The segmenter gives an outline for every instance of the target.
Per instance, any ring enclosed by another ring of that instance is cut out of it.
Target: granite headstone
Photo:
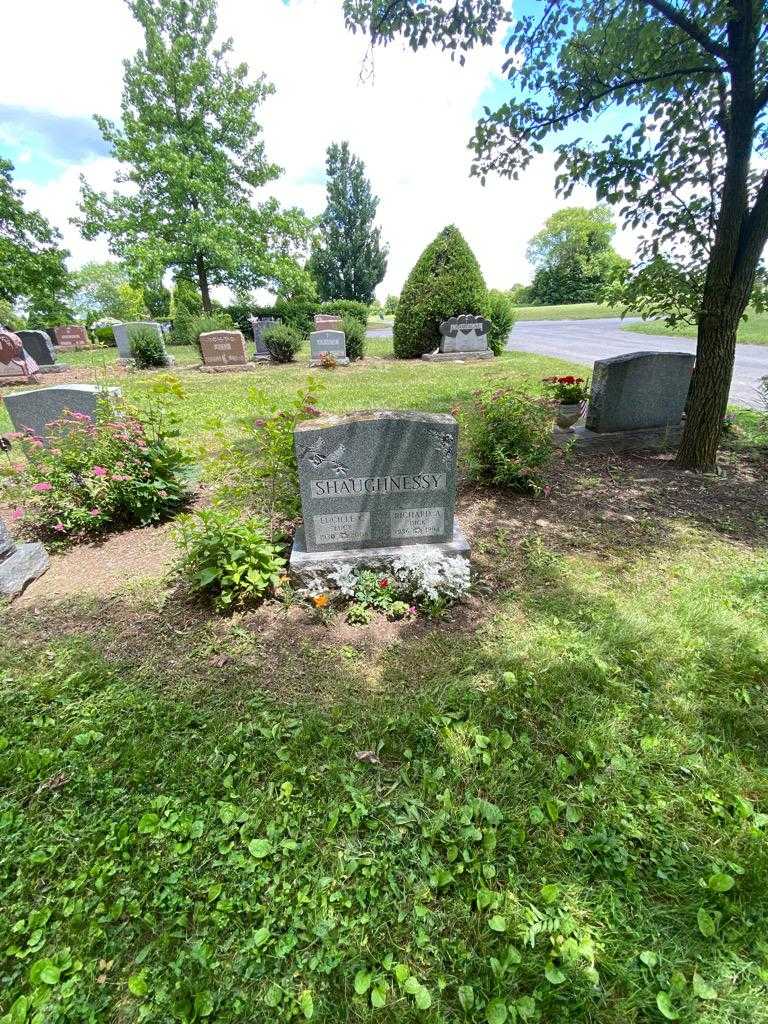
[[[306,552],[392,547],[417,543],[438,544],[451,541],[454,536],[458,424],[452,415],[403,411],[374,411],[341,416],[327,416],[298,423],[295,432],[295,449],[299,471]]]
[[[317,365],[324,353],[332,355],[338,364],[345,365],[350,362],[346,354],[346,338],[344,332],[339,330],[321,330],[310,333],[310,365]]]
[[[250,318],[255,346],[255,358],[260,361],[270,360],[270,354],[263,340],[263,334],[267,329],[280,323],[280,319],[269,317],[252,317]]]
[[[247,365],[247,359],[244,335],[239,331],[228,331],[223,330],[202,333],[199,338],[201,353],[204,366],[216,368]]]
[[[451,317],[440,324],[441,338],[438,351],[425,354],[422,358],[428,361],[458,361],[468,358],[484,359],[493,358],[493,353],[488,346],[488,332],[492,323],[483,317],[469,314],[463,314]]]
[[[695,361],[695,354],[684,352],[635,352],[594,362],[590,399],[586,422],[587,430],[599,433],[645,430],[651,428],[679,428],[684,411]]]
[[[19,595],[29,583],[41,576],[49,567],[50,561],[44,546],[40,543],[16,544],[4,523],[0,520],[0,596],[11,599]]]
[[[21,331],[17,332],[22,341],[25,350],[38,365],[38,373],[43,374],[53,374],[67,372],[71,367],[64,363],[57,362],[54,348],[47,333],[39,330]]]
[[[99,401],[104,397],[112,399],[119,397],[121,391],[117,388],[101,388],[95,385],[81,384],[65,384],[40,388],[33,391],[11,392],[4,396],[4,401],[15,430],[22,432],[30,429],[35,436],[45,439],[47,425],[60,418],[65,411],[84,414],[90,417],[94,416]]]
[[[88,347],[90,346],[90,341],[86,328],[78,325],[66,325],[53,328],[53,341],[56,346],[63,349],[69,348],[74,349]]]
[[[314,317],[315,330],[320,331],[330,330],[337,331],[343,331],[343,321],[341,317],[336,314],[316,314]]]
[[[114,324],[112,328],[119,354],[122,359],[132,359],[131,346],[131,337],[136,331],[140,330],[151,329],[156,331],[164,345],[163,331],[161,326],[158,322],[144,321],[138,321],[119,324]]]

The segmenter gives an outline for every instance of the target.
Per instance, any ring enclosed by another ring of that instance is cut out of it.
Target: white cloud
[[[313,215],[323,210],[325,150],[330,142],[348,139],[354,152],[361,156],[380,200],[379,220],[390,249],[389,270],[378,293],[396,292],[424,247],[446,223],[456,223],[475,250],[489,285],[504,287],[530,276],[524,252],[528,240],[560,202],[555,198],[552,158],[543,154],[517,183],[493,178],[485,188],[469,176],[471,156],[466,144],[472,133],[478,101],[504,58],[500,46],[471,53],[464,68],[433,49],[414,53],[400,42],[368,55],[365,37],[345,30],[339,0],[257,0],[220,0],[220,32],[234,37],[236,58],[247,62],[253,75],[263,70],[278,90],[261,109],[268,155],[287,171],[272,189],[282,203],[300,205]],[[4,13],[9,34],[18,41],[0,67],[0,91],[5,101],[71,115],[118,115],[123,60],[140,44],[140,35],[120,0],[71,0],[65,5],[49,0],[28,0]],[[30,206],[37,204],[65,234],[75,264],[104,255],[104,245],[83,242],[65,221],[76,211],[77,177],[82,169],[93,183],[109,188],[113,165],[105,159],[69,168],[47,186],[28,186]],[[28,50],[34,44],[36,62],[49,73],[29,75]],[[592,203],[595,197],[582,189],[569,202]],[[628,235],[618,245],[630,255],[635,245]]]

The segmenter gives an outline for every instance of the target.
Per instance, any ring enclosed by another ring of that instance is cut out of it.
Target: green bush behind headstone
[[[487,291],[478,262],[468,244],[456,227],[451,225],[443,229],[424,251],[411,272],[402,290],[394,324],[394,353],[399,358],[417,358],[436,349],[440,342],[439,324],[450,316],[465,314],[484,315],[486,311]]]

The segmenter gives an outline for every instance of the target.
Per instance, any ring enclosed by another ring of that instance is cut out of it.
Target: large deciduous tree
[[[577,207],[562,208],[550,216],[543,227],[530,241],[527,252],[528,261],[536,268],[530,291],[532,301],[541,304],[563,304],[601,301],[607,288],[624,278],[630,263],[617,254],[610,244],[616,229],[610,209],[603,205],[592,209]]]
[[[68,252],[59,247],[60,234],[39,212],[26,209],[23,202],[24,192],[13,185],[13,163],[0,158],[0,297],[12,306],[19,306],[31,322],[48,324],[69,317],[65,301],[69,288],[69,275],[65,262]]]
[[[125,0],[144,31],[144,48],[125,64],[121,125],[98,116],[96,122],[122,168],[116,180],[125,187],[110,195],[92,190],[83,179],[79,224],[86,239],[107,234],[112,253],[125,260],[137,280],[157,279],[168,268],[197,280],[205,310],[211,312],[210,287],[217,283],[245,289],[280,281],[283,266],[304,249],[309,223],[298,210],[281,210],[273,197],[256,205],[255,191],[279,176],[280,168],[267,161],[255,110],[274,90],[262,75],[251,83],[246,65],[229,66],[225,58],[232,48],[231,39],[215,47],[216,0]]]
[[[695,304],[698,331],[697,360],[678,460],[682,467],[701,470],[713,468],[722,431],[734,361],[737,326],[753,293],[768,232],[768,175],[754,160],[768,151],[768,45],[766,4],[759,0],[545,0],[537,13],[518,19],[508,38],[506,71],[513,87],[508,101],[482,119],[475,134],[476,172],[482,177],[492,170],[515,177],[543,148],[544,138],[556,132],[560,191],[567,195],[578,181],[595,186],[598,196],[620,206],[625,223],[648,230],[644,258],[676,269],[680,291],[687,289]],[[415,50],[431,42],[457,53],[491,41],[508,16],[501,0],[465,0],[447,5],[432,0],[383,3],[378,0],[345,0],[348,24],[366,28],[374,43],[385,43],[404,32]],[[610,112],[614,114],[597,127],[608,134],[596,145],[570,135],[585,122]]]
[[[73,290],[72,307],[77,317],[90,324],[103,318],[132,321],[143,318],[146,314],[146,307],[142,290],[131,284],[129,273],[124,264],[112,261],[103,263],[91,262],[86,264],[72,274]]]
[[[319,232],[313,245],[310,267],[316,279],[321,299],[347,299],[371,303],[376,286],[383,280],[387,265],[387,248],[381,244],[380,229],[374,225],[379,199],[374,196],[362,161],[350,152],[348,142],[330,145],[327,151],[327,207],[319,222]]]

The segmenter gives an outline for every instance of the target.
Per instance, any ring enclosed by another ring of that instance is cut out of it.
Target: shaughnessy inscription
[[[310,496],[316,498],[349,497],[359,495],[390,495],[418,491],[444,491],[446,486],[446,473],[425,473],[380,477],[367,477],[315,480],[310,481]]]

